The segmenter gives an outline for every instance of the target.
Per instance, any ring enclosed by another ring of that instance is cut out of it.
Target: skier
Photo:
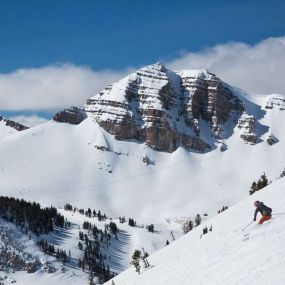
[[[271,219],[271,215],[272,209],[268,207],[261,202],[260,201],[256,201],[255,200],[254,205],[256,208],[254,215],[254,219],[252,220],[256,221],[256,217],[258,212],[260,212],[262,215],[261,219],[259,220],[258,224],[263,224],[263,222],[264,222]]]

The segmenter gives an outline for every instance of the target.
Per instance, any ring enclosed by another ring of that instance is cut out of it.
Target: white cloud
[[[27,116],[25,115],[16,115],[18,116],[13,116],[8,119],[10,119],[17,122],[22,124],[23,125],[28,127],[32,127],[43,123],[47,122],[48,120],[42,117],[40,117],[36,115]]]
[[[196,69],[205,68],[214,73],[223,80],[230,84],[234,85],[246,90],[256,93],[265,94],[278,93],[285,94],[285,86],[284,82],[285,68],[285,36],[277,38],[269,38],[253,46],[242,43],[234,42],[215,46],[196,53],[189,52],[184,54],[179,58],[172,61],[167,64],[168,67],[176,70],[185,69]]]
[[[29,68],[17,70],[8,74],[0,74],[0,110],[5,111],[23,111],[27,110],[42,111],[61,109],[72,105],[79,106],[84,105],[86,98],[91,97],[111,83],[115,82],[127,74],[133,72],[134,68],[128,68],[119,71],[111,70],[95,71],[87,67],[77,66],[70,64],[65,64],[61,65],[53,65],[40,68]],[[285,72],[285,37],[278,38],[269,38],[257,44],[252,46],[241,43],[228,43],[209,48],[199,52],[193,53],[194,52],[185,53],[179,58],[167,63],[166,66],[175,70],[186,69],[206,68],[210,71],[215,73],[223,80],[230,84],[235,85],[243,89],[262,94],[277,93],[281,93],[285,94],[284,76]]]
[[[0,110],[12,111],[19,110],[49,110],[58,109],[71,106],[71,105],[80,106],[84,105],[86,98],[92,97],[96,92],[100,91],[109,84],[118,80],[131,71],[131,69],[120,71],[105,70],[101,71],[94,71],[87,67],[76,66],[69,64],[54,66],[55,65],[39,68],[21,69],[9,74],[0,74]]]

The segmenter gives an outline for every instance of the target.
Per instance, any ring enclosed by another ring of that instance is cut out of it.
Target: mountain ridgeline
[[[209,151],[213,146],[213,141],[221,144],[222,138],[227,138],[237,124],[239,119],[245,110],[242,101],[234,93],[233,89],[213,74],[205,70],[188,70],[177,72],[169,70],[162,64],[157,63],[152,65],[145,67],[115,83],[109,86],[88,100],[83,108],[73,107],[60,112],[53,117],[55,121],[77,124],[89,116],[104,129],[113,135],[118,140],[135,140],[146,143],[150,147],[157,151],[174,152],[179,146],[201,152]],[[250,141],[254,144],[255,138],[250,137]],[[230,131],[225,128],[228,123]],[[207,136],[202,133],[205,128]],[[246,121],[251,119],[246,117]]]
[[[0,117],[0,122],[4,124],[8,127],[15,129],[17,131],[22,131],[27,129],[29,128],[19,123],[12,120],[7,119],[1,116]]]

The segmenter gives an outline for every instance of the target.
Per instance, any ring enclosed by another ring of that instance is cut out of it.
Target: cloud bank
[[[0,74],[0,110],[12,111],[25,110],[53,110],[71,106],[71,105],[80,106],[84,105],[86,98],[92,97],[96,92],[100,91],[109,84],[119,79],[132,70],[128,69],[119,71],[103,70],[105,71],[94,71],[87,67],[76,66],[71,64],[65,64],[63,65],[57,65],[38,68],[21,69],[9,74]]]
[[[17,70],[8,74],[0,74],[0,110],[5,111],[22,111],[29,110],[40,111],[57,110],[74,105],[79,106],[84,105],[86,98],[91,97],[111,83],[134,71],[134,68],[127,68],[119,71],[111,70],[95,71],[87,67],[70,64],[64,64],[62,65],[53,65],[40,68],[30,68]],[[194,53],[192,52],[185,53],[179,58],[165,63],[168,68],[176,70],[187,69],[195,69],[206,68],[210,71],[216,73],[220,78],[228,83],[252,92],[262,94],[278,93],[285,94],[284,73],[285,75],[285,36],[277,38],[269,38],[253,46],[242,43],[235,42],[223,44]],[[44,122],[38,118],[33,117],[30,124]],[[18,118],[23,122],[23,118]]]
[[[13,116],[8,119],[10,119],[14,121],[18,122],[25,126],[29,127],[33,127],[43,123],[47,122],[48,120],[42,117],[35,115],[30,115],[32,116],[26,115],[16,115],[18,116]]]
[[[196,69],[205,68],[214,73],[223,80],[228,83],[239,87],[250,92],[262,94],[269,94],[276,93],[285,94],[284,73],[285,75],[285,37],[269,38],[253,46],[242,43],[238,43],[234,42],[215,46],[196,53],[189,52],[184,54],[179,58],[172,61],[167,64],[168,67],[176,70],[185,69]]]

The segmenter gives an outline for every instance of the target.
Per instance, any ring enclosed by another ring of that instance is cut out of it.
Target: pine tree
[[[249,194],[250,192],[250,196],[251,195],[257,191],[257,185],[255,181],[254,181],[251,186],[250,189]]]
[[[140,265],[141,251],[137,250],[135,250],[134,254],[133,252],[132,260],[131,264],[134,265],[134,266],[136,270],[136,273],[137,271],[139,275],[140,273]]]
[[[94,281],[94,275],[91,269],[89,276],[89,283],[87,284],[92,285],[96,285]]]
[[[147,226],[148,231],[153,233],[154,231],[154,225],[153,224],[149,224],[151,225]]]
[[[82,242],[79,241],[78,243],[78,247],[81,251],[83,249],[83,245]]]
[[[182,228],[185,235],[187,233],[193,229],[193,222],[190,220],[188,220],[184,222],[183,225],[183,226]]]
[[[265,173],[263,173],[263,175],[261,177],[261,184],[262,188],[261,189],[267,186],[268,184],[268,180]]]
[[[268,185],[269,183],[268,179],[267,178],[265,173],[263,173],[263,176],[262,174],[260,178],[256,183],[255,181],[253,182],[249,191],[250,195],[251,195],[257,191],[261,190],[262,189]]]
[[[98,217],[98,221],[101,221],[102,219],[101,211],[99,210],[97,215]]]
[[[200,225],[202,220],[200,215],[198,213],[195,218],[195,225],[198,226]]]

